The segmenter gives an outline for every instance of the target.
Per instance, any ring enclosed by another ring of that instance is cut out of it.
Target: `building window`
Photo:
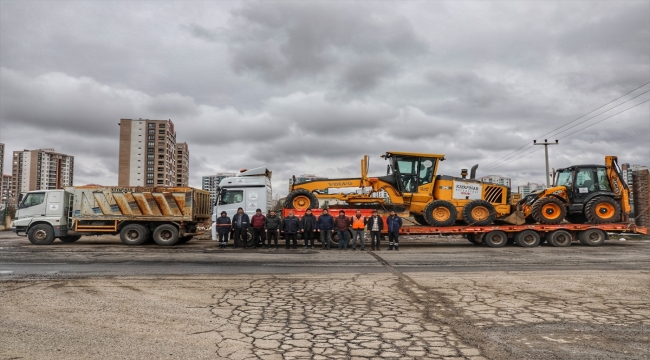
[[[159,148],[158,151],[159,153],[163,153],[166,151],[162,148]]]
[[[152,148],[148,148],[148,153],[154,153],[154,150],[156,149]]]
[[[160,123],[159,126],[159,128],[164,128],[165,126],[165,124],[164,123]]]
[[[155,146],[155,142],[151,141],[149,142],[148,143],[149,148],[150,147],[154,147]]]
[[[147,157],[149,160],[153,160],[154,159],[154,155],[152,153],[151,155],[147,155]]]
[[[164,136],[160,136],[159,135],[158,140],[164,141],[165,139],[165,137]]]
[[[153,173],[148,173],[147,176],[147,178],[154,178]]]
[[[158,159],[163,159],[164,161],[165,156],[163,155],[158,155]]]
[[[150,128],[155,128],[155,123],[149,123],[148,126]]]
[[[150,129],[148,132],[148,134],[153,135],[155,134],[155,129]]]
[[[149,179],[145,182],[148,184],[149,184],[153,185],[154,181],[151,179]]]
[[[151,166],[154,165],[154,161],[147,161],[147,165]]]
[[[158,165],[164,165],[164,161],[160,161],[159,160]]]
[[[162,134],[164,135],[165,134],[165,130],[159,130],[160,131],[157,133]]]
[[[154,170],[154,168],[152,167],[148,167],[147,170],[149,172],[153,172]]]
[[[157,184],[164,184],[164,180],[159,180],[158,179]]]

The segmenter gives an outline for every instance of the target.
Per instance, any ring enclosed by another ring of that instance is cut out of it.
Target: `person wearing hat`
[[[218,234],[219,248],[223,249],[227,246],[229,234],[231,230],[231,219],[227,215],[227,211],[222,211],[220,215],[222,215],[216,219],[215,227],[216,225],[216,233]]]
[[[251,217],[251,225],[253,229],[252,233],[253,237],[253,248],[264,245],[264,240],[265,234],[264,230],[266,218],[262,213],[262,209],[256,209],[256,214]]]
[[[248,230],[250,222],[249,216],[244,212],[243,208],[239,207],[236,214],[232,217],[232,224],[234,232],[234,244],[233,248],[237,248],[239,246],[247,247],[247,242]]]
[[[330,250],[330,247],[335,225],[333,216],[329,215],[328,209],[323,209],[322,214],[318,217],[317,222],[317,232],[320,233],[320,238],[322,249]]]
[[[379,216],[377,210],[373,210],[372,215],[367,221],[367,228],[370,233],[371,241],[371,250],[380,250],[380,243],[381,233],[383,229],[384,225],[383,219]]]
[[[339,250],[346,249],[347,251],[348,239],[348,229],[351,223],[349,218],[345,216],[345,212],[340,209],[339,216],[335,218],[335,228],[338,234],[339,239],[338,246]]]
[[[389,241],[389,246],[388,250],[393,250],[393,247],[397,251],[400,249],[398,248],[399,242],[399,231],[402,226],[402,218],[396,215],[395,211],[390,211],[390,215],[386,219],[388,229]]]
[[[274,244],[276,251],[278,248],[278,232],[280,228],[281,223],[281,219],[277,216],[274,210],[271,210],[269,216],[266,217],[265,224],[265,228],[266,238],[269,244],[264,248],[270,248],[272,239],[274,240]]]

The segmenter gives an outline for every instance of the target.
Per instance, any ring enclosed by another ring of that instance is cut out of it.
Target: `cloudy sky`
[[[286,194],[287,179],[293,174],[311,173],[331,177],[358,175],[359,161],[364,154],[371,155],[371,175],[385,174],[385,162],[378,157],[387,150],[441,153],[448,155],[440,173],[457,175],[461,168],[480,163],[478,175],[497,174],[512,177],[514,185],[544,181],[544,148],[531,146],[533,139],[560,139],[560,146],[549,147],[552,168],[581,163],[602,163],[605,155],[616,154],[622,162],[650,165],[650,101],[650,58],[650,1],[573,1],[351,2],[81,1],[0,1],[0,142],[7,143],[7,151],[48,147],[75,156],[75,184],[98,183],[108,185],[117,184],[119,118],[173,119],[179,140],[190,143],[190,185],[200,187],[201,175],[266,165],[274,172],[275,193]],[[5,157],[5,169],[11,169],[9,156]],[[637,88],[635,92],[599,108]]]

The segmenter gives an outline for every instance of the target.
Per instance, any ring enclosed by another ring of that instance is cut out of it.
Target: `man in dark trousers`
[[[339,250],[346,249],[347,251],[348,239],[348,229],[350,225],[350,219],[345,216],[345,212],[342,210],[339,211],[339,216],[334,219],[335,223],[335,228],[338,234],[339,239],[338,246]]]
[[[402,218],[396,215],[395,211],[391,211],[389,216],[387,218],[387,223],[389,239],[389,250],[393,250],[393,246],[396,251],[400,250],[398,247],[399,241],[399,231],[402,226]]]
[[[266,217],[265,224],[265,231],[268,244],[265,248],[270,248],[272,239],[274,240],[274,244],[276,251],[278,248],[278,232],[280,228],[281,224],[281,220],[276,214],[274,210],[271,210],[269,216]]]
[[[241,207],[237,209],[237,214],[233,215],[232,223],[234,231],[234,244],[233,248],[237,248],[239,246],[247,247],[247,234],[250,222],[249,215],[245,214],[243,209]]]
[[[226,248],[228,240],[228,236],[231,230],[232,226],[231,219],[227,215],[226,211],[222,211],[220,215],[217,219],[215,223],[216,229],[216,233],[218,234],[219,248],[223,249]]]
[[[361,250],[365,250],[364,238],[364,234],[367,221],[367,219],[362,215],[360,210],[356,210],[356,215],[351,218],[352,228],[352,250],[356,250],[357,239],[361,240],[360,241],[360,246]]]
[[[253,249],[259,246],[261,247],[264,243],[265,232],[264,231],[266,217],[262,213],[261,209],[256,209],[256,214],[252,216],[251,220],[251,224],[253,231]]]
[[[371,250],[380,250],[380,245],[381,231],[383,231],[384,225],[383,220],[378,214],[377,210],[373,210],[371,217],[367,219],[367,228],[370,233],[371,241]]]
[[[285,244],[286,249],[289,249],[290,245],[290,240],[292,240],[293,245],[293,249],[297,249],[297,233],[301,230],[301,226],[299,218],[295,216],[293,210],[289,210],[288,216],[283,219],[281,223],[281,230],[284,234],[286,243]]]
[[[322,214],[318,217],[317,224],[317,232],[320,233],[320,238],[322,246],[322,249],[330,249],[332,234],[334,230],[334,219],[329,213],[327,209],[323,209]]]
[[[309,248],[313,248],[314,242],[314,238],[316,234],[317,229],[316,218],[312,213],[311,209],[307,209],[305,214],[301,220],[301,231],[303,234],[304,241],[304,245],[305,249]]]

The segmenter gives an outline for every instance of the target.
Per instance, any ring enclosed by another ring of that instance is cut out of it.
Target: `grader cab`
[[[448,226],[458,221],[473,225],[486,225],[492,223],[496,218],[510,215],[511,209],[509,202],[509,189],[501,185],[483,183],[474,179],[472,175],[469,179],[442,175],[436,175],[439,163],[445,159],[444,155],[402,152],[387,152],[381,157],[389,161],[386,176],[367,177],[369,159],[366,155],[361,161],[361,178],[329,179],[297,183],[294,178],[284,207],[297,209],[318,208],[320,199],[335,199],[355,208],[371,207],[383,212],[394,211],[412,216],[419,224],[434,226]],[[360,188],[362,193],[334,193],[330,190],[343,188]],[[382,192],[387,198],[378,196]]]

